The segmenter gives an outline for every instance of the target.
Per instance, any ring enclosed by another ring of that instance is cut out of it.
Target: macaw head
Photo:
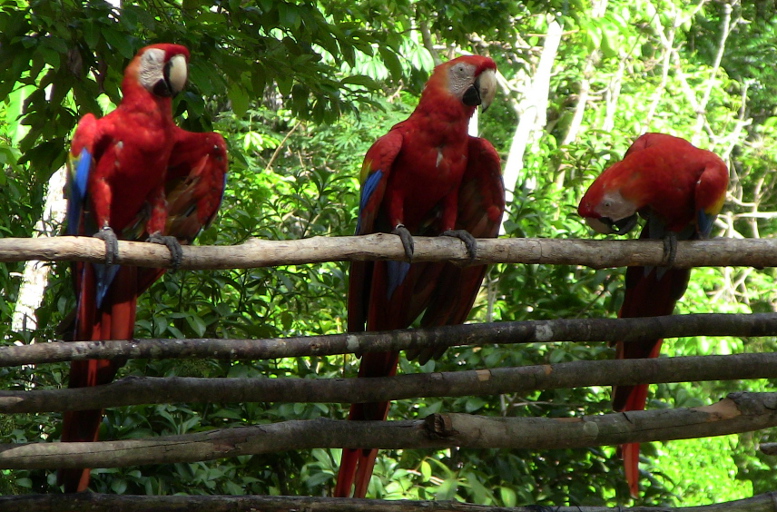
[[[580,203],[577,211],[596,232],[604,234],[624,234],[632,230],[637,224],[639,210],[651,202],[650,187],[639,186],[644,174],[639,164],[640,157],[635,154],[652,147],[662,145],[675,145],[682,144],[689,145],[685,140],[662,133],[646,133],[637,138],[627,150],[622,161],[615,163],[603,172],[589,188]]]
[[[635,227],[637,223],[637,213],[639,206],[633,201],[623,196],[620,187],[614,186],[604,173],[591,185],[578,206],[578,212],[586,221],[588,225],[596,231],[603,234],[625,234]]]
[[[441,91],[459,100],[463,106],[473,109],[479,105],[485,111],[492,102],[496,92],[496,64],[491,58],[473,55],[469,55],[456,58],[441,64],[436,67],[426,86],[425,91]]]
[[[135,57],[127,69],[127,75],[134,75],[141,86],[154,95],[165,98],[173,97],[183,90],[188,77],[188,70],[189,50],[184,46],[172,44],[156,44],[142,48]]]

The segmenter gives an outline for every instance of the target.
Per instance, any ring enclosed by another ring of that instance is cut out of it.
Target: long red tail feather
[[[340,468],[334,493],[334,497],[347,497],[351,496],[359,498],[365,497],[376,459],[377,449],[357,449],[343,449]],[[371,353],[363,355],[358,377],[365,378],[395,375],[399,358],[399,354],[395,352],[384,352],[382,353]],[[389,402],[380,402],[378,403],[360,403],[352,404],[348,419],[354,421],[385,420],[389,409]],[[350,489],[355,484],[352,495]]]
[[[94,340],[131,339],[133,334],[136,308],[137,290],[137,267],[121,267],[117,273],[101,307],[97,307],[95,300],[94,272],[91,265],[85,265],[80,292],[81,301],[78,307],[75,340]],[[106,384],[112,381],[123,362],[104,360],[72,361],[71,366],[69,388],[89,387]],[[97,441],[103,414],[102,410],[67,411],[63,418],[62,442],[92,442]],[[57,478],[67,492],[82,492],[88,487],[90,468],[61,469]]]

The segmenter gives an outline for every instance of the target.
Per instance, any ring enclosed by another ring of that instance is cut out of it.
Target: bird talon
[[[465,244],[469,257],[469,263],[473,263],[477,256],[477,241],[467,230],[447,230],[440,234],[440,236],[446,236],[456,238],[460,240]]]
[[[113,265],[115,260],[118,258],[118,240],[113,229],[109,226],[104,226],[100,231],[96,232],[93,236],[104,241],[105,245],[105,265]]]
[[[170,252],[171,256],[171,260],[170,263],[172,271],[177,271],[181,264],[183,257],[183,251],[180,242],[173,236],[165,236],[158,233],[151,234],[147,240],[147,241],[151,243],[161,244],[166,246]]]
[[[394,229],[392,233],[399,236],[403,246],[406,257],[407,257],[408,261],[412,262],[414,251],[414,240],[408,229],[402,224],[398,224]]]

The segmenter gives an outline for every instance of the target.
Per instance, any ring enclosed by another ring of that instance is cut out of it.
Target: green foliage
[[[603,17],[592,16],[590,2],[488,2],[420,0],[308,2],[124,2],[120,12],[103,2],[0,1],[0,183],[7,199],[0,204],[1,236],[29,236],[42,211],[46,178],[64,159],[67,140],[81,114],[105,112],[118,102],[121,71],[138,48],[150,42],[175,41],[191,48],[190,85],[174,106],[184,128],[218,130],[229,140],[230,176],[217,224],[199,235],[200,244],[228,245],[262,238],[278,240],[354,233],[361,161],[370,144],[411,111],[433,62],[422,32],[445,54],[452,48],[491,53],[511,84],[532,73],[551,15],[566,31],[554,66],[546,131],[527,150],[519,182],[506,184],[515,193],[505,225],[508,237],[588,238],[592,235],[576,215],[577,201],[594,176],[620,157],[636,135],[649,130],[677,134],[732,157],[732,188],[715,236],[767,237],[775,234],[774,216],[754,214],[777,211],[773,73],[758,52],[773,51],[775,11],[764,2],[733,7],[734,26],[719,69],[712,74],[724,4],[707,3],[696,15],[685,2],[661,2],[655,19],[627,0],[611,0]],[[348,265],[334,262],[259,269],[167,273],[139,300],[136,336],[258,338],[343,332]],[[616,505],[630,500],[615,447],[537,452],[510,450],[381,450],[368,495],[381,498],[452,499],[487,505]],[[94,470],[93,491],[132,494],[328,494],[334,485],[340,451],[318,449],[199,463]],[[702,504],[772,490],[777,483],[777,462],[755,450],[759,442],[776,441],[770,432],[720,438],[643,445],[643,504]],[[614,316],[622,299],[621,269],[594,270],[578,266],[494,265],[471,316],[473,322]],[[345,418],[348,410],[341,404],[212,403],[122,407],[106,411],[102,439],[126,439],[318,417]],[[420,418],[441,410],[485,415],[568,418],[610,412],[609,389],[589,388],[496,396],[407,400],[392,404],[391,419]],[[276,378],[323,378],[355,375],[359,360],[352,357],[311,357],[269,361],[128,361],[120,375]],[[775,269],[697,269],[677,312],[769,312],[777,310]],[[614,350],[601,343],[539,343],[519,347],[489,346],[453,350],[421,367],[402,358],[400,372],[441,371],[612,358]],[[56,264],[35,331],[11,333],[10,318],[17,296],[22,264],[3,264],[0,332],[7,343],[56,338],[55,327],[75,305],[66,264]],[[733,390],[771,390],[774,381],[663,384],[651,387],[650,408],[708,405]],[[776,338],[736,339],[695,337],[665,342],[664,356],[775,351]],[[1,442],[58,440],[61,422],[58,414],[4,416],[0,421]],[[518,120],[511,91],[480,117],[481,131],[506,158]],[[3,389],[56,388],[68,382],[66,364],[0,370]],[[57,491],[54,471],[2,471],[0,494]],[[583,78],[590,81],[591,93],[575,143],[561,146],[572,124]],[[654,25],[676,26],[677,60],[665,76],[662,65],[664,43]],[[696,104],[712,84],[700,129]],[[585,64],[598,49],[593,69]]]

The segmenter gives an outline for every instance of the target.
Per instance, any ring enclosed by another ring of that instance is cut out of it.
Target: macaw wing
[[[67,220],[67,234],[75,236],[82,232],[83,214],[86,205],[88,180],[90,174],[95,167],[95,157],[94,153],[95,143],[99,133],[98,122],[95,116],[91,114],[87,114],[80,120],[73,138],[68,159],[68,172],[66,190],[66,195],[68,199]]]
[[[459,195],[459,203],[457,221],[457,229],[465,229],[477,238],[495,238],[498,234],[505,205],[505,191],[501,171],[501,162],[499,156],[493,146],[487,140],[475,137],[470,137],[468,166],[463,177]]]
[[[65,191],[68,201],[66,217],[67,225],[66,234],[74,236],[79,235],[93,235],[99,228],[94,218],[86,213],[89,208],[88,201],[89,176],[94,172],[101,158],[114,139],[106,132],[105,123],[101,123],[93,114],[87,114],[80,120],[73,138],[68,158],[68,173]],[[98,306],[102,303],[108,288],[113,281],[118,271],[118,267],[92,263],[96,274],[95,285],[96,295],[95,299]],[[77,262],[72,265],[76,291],[79,297],[84,285],[82,281],[84,264]]]
[[[402,148],[403,140],[402,133],[398,130],[392,130],[377,140],[366,153],[360,176],[361,184],[361,192],[356,235],[367,234],[376,232],[375,221],[383,201],[387,183],[397,156]]]
[[[696,227],[701,238],[708,238],[711,232],[714,221],[721,210],[726,197],[726,191],[728,184],[728,170],[724,162],[719,159],[710,159],[697,182],[694,197],[694,203],[696,207]]]
[[[165,186],[168,211],[164,235],[173,236],[183,245],[191,244],[202,229],[207,228],[213,221],[219,209],[224,193],[228,168],[226,144],[222,136],[216,132],[198,133],[176,129],[175,134],[176,142],[169,161]],[[144,291],[164,273],[165,269],[143,268],[138,273],[138,292]],[[151,208],[143,208],[144,213],[135,220],[134,225],[144,226]]]
[[[482,138],[470,137],[468,152],[468,165],[461,183],[459,194],[456,229],[466,230],[476,238],[496,238],[498,234],[505,206],[505,194],[499,155],[490,143]],[[451,263],[444,263],[438,278],[434,282],[435,286],[421,322],[421,327],[428,327],[460,324],[465,322],[474,303],[487,270],[487,265],[460,267]],[[417,354],[422,365],[431,358],[439,358],[445,349],[433,351],[422,350]],[[415,356],[415,352],[409,352],[408,358]]]
[[[623,157],[624,159],[631,154],[644,149],[655,146],[665,144],[670,144],[676,146],[681,143],[683,143],[690,146],[690,143],[673,136],[661,133],[654,133],[646,133],[637,138],[626,151]]]
[[[207,228],[212,222],[220,206],[225,188],[228,167],[226,145],[222,136],[215,132],[203,133],[196,133],[178,130],[177,141],[170,159],[166,185],[166,195],[168,203],[168,219],[165,234],[177,237],[181,243],[191,243],[203,228]]]
[[[365,156],[361,172],[361,192],[356,232],[357,236],[377,232],[376,221],[383,202],[387,183],[395,160],[402,147],[403,137],[399,130],[391,130],[372,145]],[[374,262],[353,261],[351,265],[349,275],[348,313],[348,330],[352,332],[364,331],[368,313],[367,306],[374,273]],[[395,265],[403,265],[403,262],[391,262]]]

